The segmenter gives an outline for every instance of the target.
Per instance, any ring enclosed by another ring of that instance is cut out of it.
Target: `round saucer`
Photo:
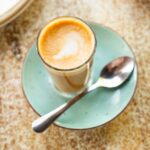
[[[70,108],[61,116],[53,123],[59,126],[71,129],[86,129],[96,127],[104,124],[112,120],[117,116],[123,111],[130,101],[134,93],[136,87],[137,79],[137,66],[135,66],[133,73],[129,79],[121,86],[117,88],[109,89],[105,88],[101,88],[97,89],[91,93],[90,93],[84,97]],[[44,65],[39,57],[37,51],[35,43],[27,54],[23,67],[22,77],[23,89],[28,101],[32,107],[39,115],[43,115],[51,111],[65,102],[70,99],[65,98],[58,94],[54,87],[52,85],[50,76],[44,66]],[[116,33],[110,29],[102,26],[98,24],[88,22],[88,23],[96,34],[97,43],[96,52],[94,57],[93,72],[93,80],[96,81],[99,75],[99,73],[105,65],[112,60],[120,56],[126,56],[135,57],[131,49],[125,41]]]

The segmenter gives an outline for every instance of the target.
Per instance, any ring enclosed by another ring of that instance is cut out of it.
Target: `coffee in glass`
[[[39,56],[40,56],[49,72],[52,78],[54,85],[59,92],[65,96],[72,96],[78,94],[83,91],[87,87],[89,82],[91,78],[91,69],[93,57],[95,50],[95,37],[93,32],[89,26],[84,22],[80,19],[73,17],[58,17],[48,23],[41,31],[38,37],[38,41],[37,43]]]

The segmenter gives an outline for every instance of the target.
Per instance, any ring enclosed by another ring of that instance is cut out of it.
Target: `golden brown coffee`
[[[92,59],[90,59],[93,53],[95,44],[95,39],[93,33],[89,27],[82,21],[76,18],[70,17],[61,17],[56,19],[55,19],[47,24],[41,32],[38,39],[38,50],[40,55],[42,59],[47,65],[47,67],[54,81],[56,88],[63,92],[68,93],[72,93],[83,90],[86,86],[90,76],[90,68]]]

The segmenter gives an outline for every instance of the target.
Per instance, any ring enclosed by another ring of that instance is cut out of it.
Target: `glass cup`
[[[49,73],[52,79],[52,82],[56,90],[60,94],[66,97],[72,97],[82,92],[92,83],[92,79],[91,74],[92,70],[93,56],[95,52],[96,43],[96,39],[93,31],[92,30],[85,22],[78,18],[74,17],[58,17],[49,22],[48,24],[53,23],[53,21],[54,21],[65,18],[68,19],[73,19],[77,20],[86,26],[91,32],[94,39],[94,45],[91,54],[85,61],[85,62],[74,68],[69,69],[65,69],[57,68],[47,63],[41,55],[39,51],[39,47],[38,45],[39,41],[39,37],[42,31],[45,27],[43,28],[39,34],[37,41],[37,47],[38,53]]]

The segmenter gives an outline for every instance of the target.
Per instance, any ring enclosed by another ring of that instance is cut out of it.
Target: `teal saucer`
[[[104,124],[110,121],[120,114],[126,107],[130,101],[134,93],[136,87],[137,79],[137,66],[135,66],[133,73],[126,83],[121,86],[117,88],[111,89],[104,88],[100,88],[90,93],[84,97],[70,108],[61,116],[53,123],[59,126],[71,129],[86,129],[96,127]],[[51,111],[70,99],[65,98],[58,94],[54,87],[52,86],[50,77],[42,62],[37,53],[36,45],[33,45],[29,51],[24,62],[22,75],[23,89],[26,96],[33,109],[40,115],[43,115]],[[123,39],[116,33],[110,29],[94,23],[88,23],[96,34],[97,43],[96,52],[94,57],[93,72],[93,81],[96,81],[99,75],[99,73],[105,65],[112,60],[120,56],[128,56],[135,57],[131,49]]]

